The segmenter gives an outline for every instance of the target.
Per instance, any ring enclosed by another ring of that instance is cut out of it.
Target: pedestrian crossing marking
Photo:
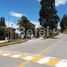
[[[25,60],[31,62],[39,63],[40,64],[44,64],[48,65],[52,67],[67,67],[67,59],[62,59],[53,57],[49,57],[45,56],[45,57],[38,55],[33,55],[26,53],[22,53],[9,51],[4,51],[0,50],[0,55],[13,58],[18,59]]]
[[[10,57],[17,58],[18,58],[22,55],[16,54],[15,54]]]
[[[36,56],[30,61],[35,62],[39,61],[42,57],[40,56]]]
[[[47,63],[50,59],[52,57],[45,57],[43,58],[42,58],[36,63],[43,64]]]
[[[28,57],[24,58],[24,60],[28,60],[29,61],[33,59],[35,57],[30,56],[26,56]]]
[[[57,64],[60,60],[56,58],[52,59],[51,59],[45,64],[51,65],[49,66],[53,66]]]

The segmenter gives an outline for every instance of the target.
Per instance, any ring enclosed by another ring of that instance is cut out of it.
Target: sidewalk
[[[1,40],[0,43],[8,42],[7,41],[7,40]]]
[[[59,38],[60,38],[64,36],[65,35],[60,33],[60,34],[54,37]]]

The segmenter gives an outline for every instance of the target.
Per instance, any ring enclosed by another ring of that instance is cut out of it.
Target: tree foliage
[[[61,20],[60,27],[61,25],[61,31],[64,31],[62,30],[67,29],[67,14],[63,16]]]
[[[49,29],[57,28],[59,20],[59,17],[55,14],[57,14],[57,11],[55,7],[55,0],[41,0],[40,5],[41,3],[41,9],[39,13],[40,17],[39,19],[40,23],[40,25],[41,25],[46,28],[48,26],[51,28]]]
[[[33,30],[34,32],[35,26],[35,25],[30,22],[27,18],[28,17],[22,16],[19,21],[18,24],[21,29],[20,28],[21,32],[22,35],[22,29],[23,31],[22,27],[25,28],[25,33],[24,38],[28,37],[27,36],[26,34],[27,30]]]
[[[4,39],[5,35],[5,29],[6,25],[5,22],[5,18],[1,17],[0,20],[0,39]]]
[[[18,23],[19,27],[24,27],[26,29],[35,29],[35,25],[30,22],[27,18],[28,17],[22,16],[19,21]]]

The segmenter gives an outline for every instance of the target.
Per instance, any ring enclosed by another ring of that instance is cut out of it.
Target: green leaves
[[[57,29],[57,25],[59,21],[59,17],[55,14],[57,14],[57,11],[55,7],[55,0],[41,0],[40,5],[41,3],[41,8],[39,14],[40,16],[39,20],[41,25],[46,28],[46,26],[50,25],[49,26],[50,28],[53,27],[52,29],[56,27]]]
[[[22,16],[18,22],[19,27],[24,27],[26,29],[30,29],[35,28],[35,25],[30,22],[27,18],[28,17]]]
[[[61,20],[61,24],[60,22],[61,29],[64,29],[62,30],[67,29],[67,14],[63,16]]]
[[[5,22],[5,18],[1,17],[0,20],[0,39],[4,39],[5,37],[5,29],[6,27]]]
[[[0,26],[0,30],[2,30],[6,28],[5,26]]]

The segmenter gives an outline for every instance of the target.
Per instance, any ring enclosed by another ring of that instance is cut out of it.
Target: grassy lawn
[[[14,45],[22,43],[27,41],[28,40],[18,39],[13,41],[8,42],[0,43],[0,47],[11,45]]]

